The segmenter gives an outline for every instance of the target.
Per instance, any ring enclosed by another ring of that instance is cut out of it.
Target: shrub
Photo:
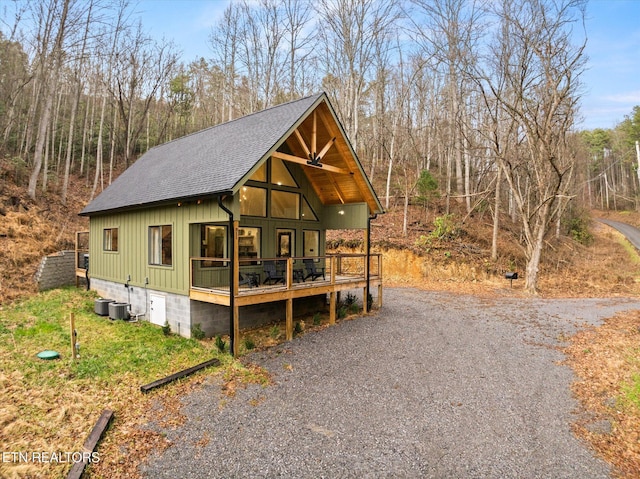
[[[255,347],[255,343],[252,338],[246,337],[244,340],[244,344],[246,349],[249,350],[253,350]]]
[[[167,320],[165,323],[162,327],[162,330],[165,336],[167,336],[171,335],[171,328]]]
[[[192,338],[197,340],[201,340],[205,338],[205,334],[201,327],[200,323],[196,323],[192,328],[191,330],[191,334]]]
[[[593,240],[593,236],[588,230],[588,219],[581,216],[579,217],[570,218],[568,222],[568,226],[569,234],[573,240],[584,245],[590,244]]]
[[[276,339],[280,336],[280,328],[277,326],[279,325],[274,325],[271,329],[269,334],[271,338]]]
[[[217,335],[215,339],[215,343],[217,348],[219,352],[223,353],[224,352],[226,347],[226,343],[222,337],[223,336]]]

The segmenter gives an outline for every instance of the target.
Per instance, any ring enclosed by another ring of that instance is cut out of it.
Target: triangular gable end
[[[384,210],[375,193],[326,95],[322,94],[290,128],[287,132],[234,186],[234,193],[272,156],[301,165],[304,172],[322,203],[327,205],[334,204],[367,203],[371,212],[375,214],[382,213]]]

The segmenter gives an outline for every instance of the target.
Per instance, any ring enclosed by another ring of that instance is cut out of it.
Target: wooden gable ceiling
[[[355,203],[363,202],[367,203],[371,212],[381,212],[381,207],[360,165],[335,118],[325,102],[321,102],[302,122],[273,156],[302,165],[304,172],[323,204],[329,205]]]

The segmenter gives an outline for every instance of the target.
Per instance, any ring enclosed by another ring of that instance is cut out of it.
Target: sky
[[[626,115],[630,115],[633,107],[640,104],[640,0],[590,0],[587,9],[586,27],[587,31],[587,46],[586,53],[589,58],[587,68],[582,77],[584,88],[581,111],[582,120],[578,125],[578,129],[614,128]],[[228,4],[228,0],[140,0],[137,10],[144,26],[156,38],[172,39],[183,52],[183,61],[188,62],[202,57],[209,58],[211,54],[208,44],[208,36]]]

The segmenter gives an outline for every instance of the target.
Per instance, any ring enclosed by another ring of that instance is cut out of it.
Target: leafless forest
[[[469,214],[481,208],[492,212],[495,238],[502,220],[518,223],[527,260],[527,289],[534,290],[545,236],[567,234],[567,225],[588,208],[617,209],[637,207],[640,185],[636,143],[640,138],[640,107],[636,107],[614,130],[577,131],[575,125],[580,116],[581,74],[588,63],[584,51],[588,35],[584,28],[585,0],[316,0],[231,1],[209,36],[209,57],[186,63],[177,45],[151,38],[128,0],[20,0],[0,3],[0,174],[26,186],[32,201],[50,189],[66,200],[70,174],[85,176],[94,196],[150,147],[201,129],[322,90],[326,91],[384,205],[408,208],[409,203],[443,201],[447,214],[453,205]]]

